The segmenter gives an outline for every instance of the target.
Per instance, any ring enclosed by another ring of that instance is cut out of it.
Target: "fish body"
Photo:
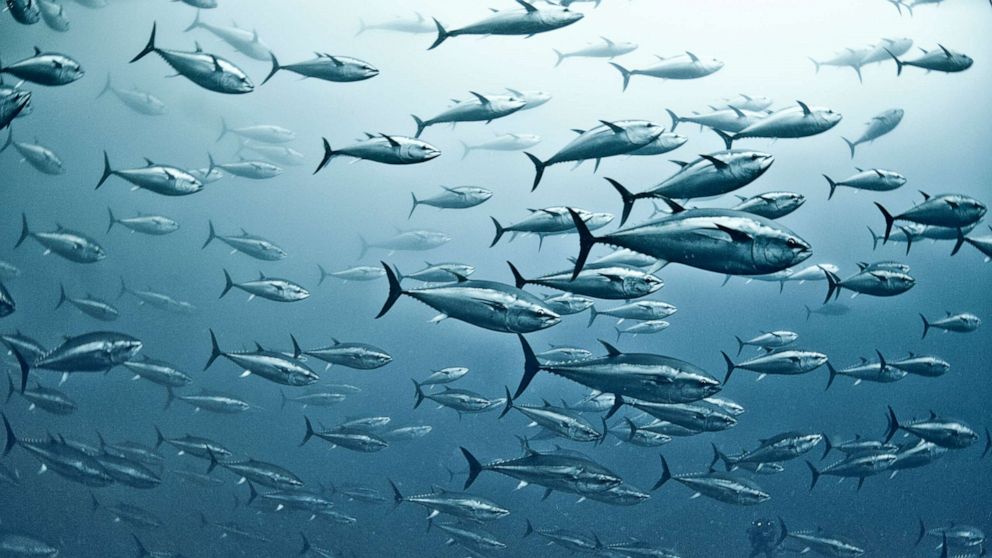
[[[413,115],[417,128],[415,137],[419,138],[425,128],[433,125],[445,123],[455,124],[461,122],[486,122],[505,117],[522,109],[526,102],[511,95],[502,95],[490,96],[472,92],[475,98],[469,100],[456,102],[453,106],[435,116],[425,120]]]
[[[179,223],[172,219],[161,215],[139,215],[135,217],[125,218],[121,219],[114,216],[113,212],[108,208],[109,221],[108,232],[115,224],[119,224],[135,232],[155,236],[160,236],[172,233],[179,229]]]
[[[517,479],[527,484],[538,484],[548,489],[579,494],[601,492],[619,486],[623,480],[610,470],[594,462],[584,458],[553,454],[544,454],[528,449],[525,455],[516,459],[499,460],[483,465],[462,447],[462,452],[469,464],[469,475],[465,484],[466,489],[472,484],[480,473],[485,470],[497,472]]]
[[[110,164],[108,154],[104,150],[104,168],[103,173],[95,188],[99,189],[111,176],[117,176],[132,184],[137,189],[144,189],[165,196],[184,196],[194,194],[202,190],[204,185],[201,181],[189,172],[174,166],[158,164],[146,159],[147,165],[143,167],[128,169],[113,169]]]
[[[194,21],[183,31],[187,32],[196,29],[204,29],[227,43],[241,53],[255,60],[266,61],[270,60],[270,48],[259,39],[257,31],[251,31],[234,26],[219,26],[206,23],[200,20],[200,13],[198,9]]]
[[[662,456],[663,474],[657,483],[653,486],[654,491],[670,480],[674,480],[699,494],[731,505],[748,506],[760,504],[771,499],[770,495],[756,483],[746,478],[735,475],[716,472],[701,473],[675,476],[671,474],[666,460]]]
[[[524,0],[517,0],[524,10],[506,10],[496,11],[487,17],[459,28],[447,29],[436,19],[434,20],[438,35],[429,50],[436,48],[448,38],[463,35],[502,35],[506,36],[521,35],[529,36],[555,30],[575,23],[583,18],[583,13],[571,11],[567,7],[555,6],[539,9]]]
[[[204,248],[211,243],[214,239],[218,239],[236,251],[262,261],[277,261],[285,258],[287,254],[284,250],[269,240],[248,233],[242,229],[242,234],[235,236],[217,235],[210,220],[208,238],[202,247]]]
[[[798,209],[804,204],[806,199],[804,195],[793,192],[766,192],[755,196],[747,197],[739,196],[741,202],[730,209],[747,212],[769,219],[778,219],[790,214]]]
[[[245,94],[254,91],[254,84],[244,71],[236,65],[222,57],[199,50],[192,52],[158,48],[155,43],[156,26],[154,23],[147,45],[131,60],[131,64],[151,53],[156,53],[171,67],[178,73],[203,88],[215,92],[229,94]]]
[[[303,386],[313,384],[319,380],[319,376],[314,372],[303,362],[295,358],[302,354],[297,347],[292,356],[288,357],[281,352],[269,351],[257,346],[255,351],[224,352],[219,348],[215,335],[211,329],[211,337],[212,351],[204,369],[209,368],[218,357],[222,356],[247,372],[259,376],[275,383],[291,386]]]
[[[285,70],[299,75],[305,78],[311,78],[324,81],[341,83],[362,81],[373,78],[379,74],[379,70],[368,62],[348,56],[334,55],[324,52],[316,52],[314,58],[290,64],[280,64],[274,53],[268,52],[266,56],[270,59],[272,64],[270,72],[261,84],[266,84],[279,70]]]
[[[45,232],[34,232],[29,229],[26,216],[22,213],[22,225],[21,234],[14,248],[18,247],[30,236],[46,249],[46,253],[53,252],[72,262],[79,263],[95,263],[101,261],[107,257],[107,253],[97,241],[83,233],[59,226],[55,231]]]
[[[332,345],[326,347],[307,350],[302,353],[325,362],[329,365],[337,364],[351,368],[362,370],[369,370],[379,368],[390,363],[394,359],[389,353],[380,348],[370,344],[349,342],[340,342],[332,337]]]
[[[904,115],[904,109],[889,109],[875,116],[867,123],[867,127],[863,133],[856,139],[852,141],[842,137],[850,148],[852,159],[854,156],[856,147],[861,144],[871,142],[895,129],[901,121]]]
[[[79,63],[67,55],[55,52],[44,52],[35,47],[34,56],[15,62],[7,66],[0,66],[0,73],[7,73],[20,79],[41,85],[52,86],[62,86],[67,85],[83,77],[85,73]],[[38,6],[34,1],[28,1],[30,5]]]
[[[658,291],[664,286],[664,282],[656,276],[634,269],[621,266],[609,267],[598,267],[585,270],[574,276],[569,270],[532,279],[526,279],[511,265],[511,270],[514,275],[516,286],[519,290],[529,284],[555,289],[575,294],[601,299],[611,299],[628,300],[643,297]]]
[[[889,191],[897,189],[904,185],[908,181],[905,177],[897,172],[883,169],[874,168],[866,170],[858,169],[857,173],[849,177],[839,181],[835,181],[826,175],[823,175],[827,180],[830,187],[830,193],[827,199],[831,199],[834,194],[837,187],[843,186],[858,190],[877,191]]]
[[[23,161],[27,161],[31,166],[43,174],[52,175],[60,175],[65,174],[64,164],[61,158],[52,150],[38,143],[18,142],[13,140],[13,131],[10,130],[6,142],[0,148],[1,152],[12,146],[20,155]]]
[[[615,63],[609,63],[620,72],[623,79],[623,91],[627,89],[632,76],[639,75],[663,79],[682,80],[697,79],[708,76],[722,69],[724,62],[714,58],[701,58],[690,51],[684,54],[668,57],[657,56],[658,62],[652,66],[636,69],[630,69]]]
[[[65,292],[64,286],[60,285],[60,297],[56,305],[56,309],[62,306],[65,302],[69,302],[73,306],[83,313],[98,320],[107,322],[116,320],[120,314],[119,310],[112,304],[104,300],[89,295],[77,298],[67,296]]]
[[[441,151],[432,145],[418,139],[401,136],[381,134],[377,135],[370,135],[367,139],[340,149],[332,149],[328,140],[323,137],[324,156],[314,173],[318,172],[324,168],[333,158],[343,156],[361,160],[367,160],[384,164],[401,165],[415,164],[429,161],[441,155]]]
[[[235,284],[225,269],[225,286],[220,296],[222,299],[233,287],[248,293],[251,299],[257,297],[278,302],[295,302],[307,299],[310,295],[309,291],[300,285],[287,279],[267,277],[260,272],[259,279]]]
[[[928,71],[937,71],[947,73],[955,73],[965,71],[973,65],[973,59],[967,55],[947,48],[938,44],[938,48],[928,51],[921,48],[923,55],[911,60],[899,59],[897,55],[889,54],[897,66],[897,75],[900,75],[905,66],[917,67]]]
[[[166,114],[168,111],[166,104],[160,99],[151,93],[134,88],[130,89],[120,89],[113,86],[109,73],[104,88],[97,96],[98,98],[109,92],[113,93],[123,104],[135,112],[141,114],[149,116],[160,116]]]

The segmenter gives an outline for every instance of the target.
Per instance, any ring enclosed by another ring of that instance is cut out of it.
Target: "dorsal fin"
[[[700,154],[699,156],[709,162],[713,164],[718,170],[722,170],[730,165],[725,162],[714,156],[706,154]]]
[[[797,103],[801,108],[803,110],[804,116],[809,116],[811,113],[811,111],[807,104],[801,101],[797,100]]]
[[[34,51],[34,55],[37,56],[43,53],[42,52],[37,46],[35,46],[33,47]]]
[[[387,140],[389,143],[391,147],[396,148],[400,147],[400,146],[399,142],[390,136],[385,134],[380,133],[380,136]]]
[[[603,347],[607,350],[608,356],[614,357],[622,354],[622,352],[614,346],[608,342],[601,339],[597,341],[599,341]]]
[[[474,91],[470,91],[469,93],[476,97],[483,105],[491,105],[491,101],[485,96],[479,93]]]
[[[615,133],[621,133],[625,132],[625,129],[611,122],[604,120],[600,120],[600,123],[607,127]]]
[[[690,59],[693,63],[697,63],[699,62],[699,58],[693,53],[689,51],[686,51],[686,53],[689,57]]]
[[[689,165],[689,163],[684,161],[678,160],[671,160],[669,161],[683,168]]]
[[[254,343],[257,351],[261,352],[266,350],[256,341]]]

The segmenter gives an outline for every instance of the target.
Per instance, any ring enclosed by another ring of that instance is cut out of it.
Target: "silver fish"
[[[155,44],[156,24],[154,24],[147,44],[130,62],[135,62],[153,52],[158,54],[178,73],[203,88],[220,93],[233,94],[243,94],[253,92],[254,86],[251,80],[243,70],[228,60],[213,54],[206,53],[198,48],[193,52],[182,51],[158,48]]]

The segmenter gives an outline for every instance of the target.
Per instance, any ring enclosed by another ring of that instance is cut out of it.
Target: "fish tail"
[[[919,525],[918,535],[916,540],[914,544],[914,547],[918,546],[922,541],[926,534],[927,530],[924,522],[922,518],[920,518],[918,523]]]
[[[826,386],[825,391],[829,389],[834,381],[838,373],[834,366],[828,360],[826,364],[829,372],[828,381]],[[827,450],[829,452],[829,446]]]
[[[718,135],[724,142],[726,150],[730,150],[732,148],[732,144],[735,138],[736,137],[719,130],[712,127],[712,131]]]
[[[426,123],[420,118],[416,115],[411,114],[411,116],[415,121],[417,129],[415,133],[415,138],[419,138],[428,124]]]
[[[952,250],[951,255],[952,256],[956,255],[962,246],[966,239],[962,230],[963,229],[957,228],[957,238],[954,246]]]
[[[23,395],[25,391],[30,369],[30,366],[25,359],[23,355],[18,348],[14,346],[10,346],[10,349],[14,356],[21,372],[21,384],[20,391]]]
[[[654,485],[651,490],[653,491],[658,489],[671,479],[672,477],[667,461],[662,454],[660,456],[662,467],[662,474],[658,481]]]
[[[384,262],[380,262],[382,265],[385,271],[389,285],[389,292],[386,300],[382,308],[375,318],[378,319],[387,313],[405,291],[404,292],[397,277],[389,265]]]
[[[359,28],[355,35],[355,37],[356,37],[364,33],[367,29],[367,25],[364,20],[365,19],[359,18]]]
[[[986,443],[982,453],[981,458],[985,458],[992,450],[992,433],[987,426],[985,429],[985,439]]]
[[[319,274],[318,286],[322,284],[327,277],[331,275],[326,270],[321,264],[317,264],[320,275]]]
[[[828,200],[832,199],[836,189],[837,185],[835,181],[825,174],[821,175],[828,181],[829,189]],[[852,148],[852,155],[853,153],[853,146]]]
[[[632,193],[616,180],[608,177],[604,177],[607,182],[618,192],[622,199],[623,209],[622,208],[621,226],[626,222],[633,208],[634,203],[639,199],[637,195]]]
[[[518,334],[518,336],[525,359],[524,372],[519,385],[513,397],[518,399],[531,382],[536,374],[540,371],[541,366],[530,345],[522,334]]]
[[[335,154],[326,138],[322,138],[323,146],[324,153],[322,159],[315,170],[313,174],[315,174],[324,168],[330,161]]]
[[[887,427],[884,438],[884,442],[888,443],[900,427],[899,423],[893,409],[890,405],[888,408],[888,422]]]
[[[474,482],[479,474],[482,472],[483,468],[482,464],[477,460],[473,454],[463,447],[459,447],[466,460],[469,468],[468,475],[464,485],[464,489],[468,489]]]
[[[5,413],[1,415],[6,433],[6,440],[4,448],[3,456],[7,456],[16,444],[17,444],[18,440],[7,418]]]
[[[271,68],[270,71],[266,77],[261,83],[262,86],[266,83],[282,68],[275,54],[270,51]]]
[[[107,208],[108,213],[109,221],[106,233],[109,233],[112,228],[115,224],[119,222],[115,217],[110,207]]]
[[[898,59],[898,57],[888,49],[884,49],[889,55],[897,65],[897,76],[900,76],[903,69],[905,63]]]
[[[596,309],[594,305],[589,307],[590,317],[586,327],[591,327],[591,326],[600,313]]]
[[[98,510],[101,506],[100,502],[98,500],[93,492],[91,490],[90,494],[91,498],[91,511],[94,512]]]
[[[926,335],[927,335],[930,328],[930,324],[926,317],[923,314],[919,314],[923,324],[923,330],[922,334],[921,339],[925,339]]]
[[[163,434],[157,425],[154,428],[156,432],[156,438],[155,449],[159,448],[166,440]]]
[[[856,149],[857,143],[851,141],[846,138],[842,137],[841,139],[847,144],[850,150],[851,158],[853,159],[855,155],[855,151]],[[859,74],[860,76],[860,71]]]
[[[821,457],[821,460],[826,458],[833,448],[834,447],[834,443],[827,434],[823,433],[824,446],[825,445],[824,451]]]
[[[215,334],[211,328],[209,331],[210,335],[211,345],[211,353],[205,366],[204,369],[205,370],[209,368],[217,358],[223,354],[218,344]]]
[[[882,214],[885,221],[885,231],[883,237],[883,244],[887,243],[888,239],[889,239],[894,222],[894,218],[889,211],[884,208],[880,203],[876,202],[874,203],[878,208]]]
[[[451,35],[436,18],[433,18],[437,31],[437,37],[433,43],[427,50],[431,50],[437,47],[447,39],[451,36]]]
[[[118,300],[124,296],[125,294],[129,292],[129,290],[126,286],[123,276],[121,276],[120,281],[120,287],[119,292],[117,298]]]
[[[739,356],[741,353],[746,344],[745,343],[739,336],[734,336],[738,344],[738,350],[737,355]]]
[[[671,132],[675,132],[677,126],[682,120],[675,112],[670,109],[666,109],[666,111],[670,117],[671,121]]]
[[[870,226],[867,227],[872,237],[873,247],[873,251],[877,249],[877,243],[879,238],[880,238]]]
[[[614,328],[617,334],[616,340],[619,341],[623,333],[624,333],[619,327],[615,326],[614,327]]]
[[[811,473],[810,491],[811,493],[816,484],[820,477],[821,473],[810,461],[806,460],[806,463]]]
[[[730,358],[725,352],[721,351],[721,353],[726,363],[727,371],[723,382],[724,386],[728,383],[731,376],[736,367],[736,366]]]
[[[525,532],[522,537],[522,538],[526,538],[535,532],[532,524],[530,520],[526,519],[526,523]]]
[[[615,68],[621,73],[623,81],[622,91],[626,91],[629,84],[632,72],[619,64],[612,62],[608,63]]]
[[[251,481],[247,481],[249,489],[249,497],[245,505],[249,505],[258,497],[258,493],[254,486],[255,485]]]
[[[219,298],[223,298],[235,285],[231,278],[229,272],[225,269],[223,270],[225,278],[225,285],[223,290],[219,297]]]
[[[196,9],[195,17],[191,24],[187,26],[184,30],[184,32],[188,32],[201,26],[200,15],[200,9]]]
[[[305,425],[306,431],[303,439],[299,445],[302,446],[306,444],[313,436],[315,433],[313,429],[312,424],[309,418],[305,416]]]
[[[362,259],[365,255],[370,247],[368,243],[365,238],[361,235],[359,235],[360,245],[360,253],[357,259]]]
[[[394,507],[399,505],[405,500],[402,494],[395,483],[391,479],[387,479],[388,483],[389,483],[392,490],[393,494]]]
[[[730,458],[725,454],[719,450],[715,443],[711,443],[714,454],[713,458],[710,465],[711,470],[718,460],[723,462],[726,470],[728,472],[732,470],[732,462]]]
[[[820,71],[821,63],[810,56],[808,59],[815,65],[815,70],[817,74]]]
[[[175,399],[175,394],[173,389],[171,386],[167,386],[166,389],[167,396],[166,401],[163,407],[163,410],[168,410]]]
[[[130,63],[136,62],[148,54],[156,51],[155,40],[157,23],[153,21],[153,25],[149,39],[142,51],[138,53],[135,57],[130,60]]]
[[[491,247],[495,246],[506,231],[502,225],[492,216],[491,219],[495,226],[496,230],[494,238],[489,246]]]
[[[411,379],[415,387],[415,400],[414,409],[418,408],[423,401],[425,397],[425,395],[419,382],[413,379]]]
[[[55,309],[59,308],[65,303],[67,299],[63,283],[60,283],[60,295],[56,305],[55,304]]]
[[[532,191],[536,190],[542,178],[547,165],[534,155],[528,152],[523,153],[528,157],[535,167],[535,177],[532,186]]]
[[[813,312],[809,306],[804,304],[804,308],[806,313],[806,322],[810,319]]]
[[[9,404],[10,401],[13,395],[16,390],[15,386],[14,386],[12,377],[8,372],[6,375],[8,382],[8,392],[5,400],[5,404]]]
[[[557,57],[556,63],[555,63],[554,67],[557,68],[562,62],[566,57],[562,52],[556,49],[552,49],[556,55]]]
[[[214,226],[212,220],[208,220],[209,231],[208,232],[208,236],[206,240],[201,247],[201,250],[205,248],[217,237]]]
[[[225,137],[230,130],[227,125],[225,119],[221,116],[221,131],[215,142],[219,142],[223,138]]]
[[[105,149],[103,154],[104,162],[104,166],[102,174],[95,188],[95,189],[99,189],[105,182],[110,176],[114,174],[114,171],[111,167],[109,160],[109,155]]]
[[[420,203],[418,199],[416,198],[415,193],[411,192],[412,203],[411,208],[408,215],[408,220],[411,218],[414,211],[419,204]]]
[[[529,281],[521,275],[519,271],[511,262],[507,261],[509,267],[514,278],[516,288],[520,289],[527,285],[531,281]]]
[[[147,549],[136,535],[132,533],[132,537],[137,547],[137,554],[138,558],[142,558],[147,556],[151,556],[150,552]]]
[[[582,218],[573,209],[568,208],[579,237],[580,244],[578,256],[576,258],[572,276],[573,281],[582,270],[592,248],[600,239],[593,236]]]
[[[96,97],[96,98],[100,98],[105,94],[112,89],[111,75],[108,72],[104,87]]]
[[[509,391],[508,387],[504,386],[505,392],[505,399],[506,399],[504,407],[500,414],[499,413],[498,419],[504,417],[513,407],[513,399]]]
[[[14,248],[19,247],[28,237],[31,234],[29,228],[26,216],[26,214],[22,212],[22,227],[20,235],[16,243]]]
[[[463,150],[462,157],[461,156],[462,161],[464,159],[469,155],[473,148],[468,144],[465,142],[461,140],[459,140],[462,146]]]

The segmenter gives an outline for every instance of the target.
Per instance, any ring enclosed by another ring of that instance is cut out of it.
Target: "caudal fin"
[[[888,443],[898,430],[900,426],[894,411],[890,405],[887,409],[888,415],[887,414],[888,423],[883,442]]]
[[[420,118],[416,115],[411,114],[411,117],[415,120],[416,126],[415,138],[419,138],[428,124],[426,123]]]
[[[331,276],[321,264],[317,264],[320,275],[319,274],[318,286],[322,284],[327,277]]]
[[[921,339],[925,339],[931,326],[928,320],[923,314],[919,314],[923,324],[923,329]]]
[[[573,281],[582,271],[593,245],[600,240],[593,236],[580,215],[572,209],[568,208],[570,214],[579,237],[580,246],[578,255],[577,255],[572,275]]]
[[[463,151],[461,159],[464,160],[470,153],[473,149],[474,148],[465,142],[460,140],[461,146],[462,144]]]
[[[416,197],[415,193],[411,192],[412,203],[411,208],[408,214],[408,220],[411,218],[414,211],[419,204],[420,203],[418,199]]]
[[[713,128],[712,131],[718,135],[723,141],[727,150],[731,149],[735,137],[729,134],[717,129]]]
[[[812,492],[816,484],[820,477],[821,473],[810,461],[806,460],[806,463],[811,473],[810,492]]]
[[[326,138],[322,138],[323,147],[324,153],[322,159],[315,170],[313,174],[315,174],[324,168],[330,161],[335,154]]]
[[[226,121],[222,116],[221,118],[221,130],[215,142],[218,142],[226,136],[230,132],[230,128],[227,126]]]
[[[639,199],[637,195],[632,193],[616,180],[608,177],[604,177],[607,182],[618,192],[622,199],[623,209],[622,207],[621,226],[625,224],[633,208],[634,203]]]
[[[889,239],[894,222],[894,218],[888,210],[878,202],[875,202],[875,204],[878,208],[882,214],[885,221],[885,229],[883,237],[883,244],[887,243],[888,239]]]
[[[830,301],[831,297],[835,296],[839,296],[840,289],[841,289],[839,277],[833,273],[821,267],[826,277],[828,284],[828,291],[823,303],[825,304]]]
[[[519,398],[529,385],[535,376],[540,370],[541,366],[531,347],[523,335],[518,334],[518,336],[525,359],[524,372],[519,385],[513,397],[514,399]]]
[[[55,309],[60,308],[67,300],[66,294],[65,292],[64,285],[60,283],[60,295],[56,305],[55,304]]]
[[[10,349],[14,356],[21,372],[21,384],[20,391],[23,395],[25,391],[30,369],[30,366],[25,359],[23,355],[18,348],[14,346],[10,346]]]
[[[206,240],[201,247],[202,250],[211,243],[217,236],[213,225],[212,220],[208,220],[209,229],[208,236]]]
[[[389,292],[386,300],[381,310],[375,317],[377,319],[386,314],[396,302],[404,292],[397,277],[389,265],[384,262],[380,262],[385,270],[389,286]]]
[[[661,454],[660,458],[662,466],[662,474],[658,481],[655,483],[651,489],[653,491],[658,489],[671,479],[672,475],[666,459]]]
[[[109,220],[108,225],[106,232],[109,233],[114,225],[120,221],[115,217],[110,207],[107,208]]]
[[[415,387],[415,400],[414,409],[418,408],[423,401],[425,397],[425,395],[419,382],[418,383],[415,379],[411,379]]]
[[[101,97],[108,92],[112,90],[112,83],[110,74],[108,73],[105,83],[104,87],[96,97],[97,98]]]
[[[450,34],[436,18],[433,18],[437,31],[437,37],[433,43],[427,50],[432,50],[437,47],[447,39],[451,36]]]
[[[184,32],[188,32],[201,26],[200,15],[200,11],[201,10],[197,9],[193,22],[184,29]]]
[[[676,128],[677,128],[678,124],[682,122],[682,120],[675,112],[670,109],[665,109],[670,117],[671,121],[671,132],[675,132]]]
[[[532,191],[536,190],[543,176],[546,166],[546,164],[534,155],[528,152],[523,153],[528,157],[535,167],[535,177],[532,186]]]
[[[104,162],[104,166],[102,174],[95,189],[99,189],[105,182],[114,172],[110,165],[108,154],[105,149],[103,154]]]
[[[516,288],[520,289],[530,283],[527,279],[523,277],[519,271],[512,263],[508,261],[507,263],[510,269],[513,276]]]
[[[837,371],[833,365],[828,360],[826,364],[829,373],[828,380],[825,390],[829,390],[837,375]]]
[[[589,307],[590,317],[586,327],[591,327],[591,326],[600,313],[596,309],[594,305]]]
[[[496,230],[495,235],[490,245],[491,248],[496,245],[505,232],[504,228],[494,217],[490,217],[495,226]]]
[[[567,56],[560,51],[556,49],[552,49],[556,55],[557,59],[554,65],[556,69],[562,62],[566,57]]]
[[[739,356],[743,350],[746,344],[739,336],[734,336],[736,341],[738,344],[738,350],[737,355]]]
[[[851,158],[853,159],[855,155],[855,152],[857,143],[851,141],[846,138],[842,137],[841,139],[847,144],[850,150]]]
[[[898,57],[888,49],[884,49],[889,55],[897,65],[897,76],[900,76],[903,69],[905,63],[898,59]]]
[[[828,196],[828,200],[832,199],[836,189],[837,183],[828,176],[824,174],[822,175],[827,181],[830,189]]]
[[[507,387],[505,387],[505,402],[504,407],[500,414],[499,414],[498,418],[504,417],[513,407],[513,399]]]
[[[149,39],[142,51],[138,53],[135,57],[130,60],[130,63],[136,62],[148,54],[156,51],[155,41],[157,22],[153,22],[153,25]]]
[[[725,377],[723,383],[724,387],[728,383],[731,376],[736,367],[735,364],[725,352],[721,351],[721,353],[725,361],[727,369]]]
[[[17,241],[14,247],[15,249],[21,245],[31,234],[29,228],[27,219],[26,214],[22,212],[22,225],[21,232]]]
[[[223,290],[219,297],[222,298],[229,292],[231,288],[235,286],[228,271],[225,269],[223,270],[225,278],[225,285]]]
[[[261,83],[262,86],[266,83],[282,68],[275,54],[270,51],[271,68],[270,71],[266,77]]]
[[[9,453],[17,443],[17,438],[7,418],[5,412],[1,415],[3,421],[6,434],[6,438],[3,455],[5,458]]]
[[[619,64],[610,61],[610,65],[617,69],[621,73],[623,81],[622,91],[626,91],[629,84],[632,72]]]
[[[962,230],[963,229],[957,228],[957,236],[955,244],[952,250],[951,255],[952,256],[956,255],[962,246],[966,239]]]
[[[482,464],[475,458],[473,454],[463,447],[459,447],[468,464],[469,469],[467,478],[464,485],[464,489],[468,489],[474,482],[483,469]]]
[[[218,357],[224,355],[219,347],[215,334],[211,328],[209,331],[210,335],[211,345],[211,353],[205,366],[204,370],[208,369]]]
[[[303,439],[299,445],[302,446],[306,444],[313,436],[316,433],[313,429],[312,424],[309,418],[305,416],[305,425],[306,431]]]

